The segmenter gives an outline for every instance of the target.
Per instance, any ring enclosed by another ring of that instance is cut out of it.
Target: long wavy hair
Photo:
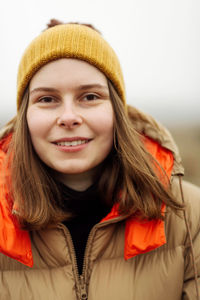
[[[183,209],[183,205],[175,200],[170,190],[170,184],[166,174],[159,164],[146,149],[143,142],[143,137],[134,128],[121,100],[111,82],[107,81],[114,113],[114,138],[112,150],[102,165],[101,172],[98,179],[98,186],[99,192],[102,196],[105,203],[111,207],[118,202],[119,213],[125,216],[136,214],[145,219],[164,219],[160,206],[164,203],[176,212]],[[15,204],[15,212],[23,228],[30,230],[38,230],[67,219],[71,217],[70,213],[63,209],[62,191],[54,178],[52,170],[41,161],[34,149],[31,139],[26,118],[29,98],[28,88],[25,93],[18,113],[14,123],[14,127],[8,153],[9,168],[11,171],[11,179],[9,182],[9,193]],[[160,173],[164,181],[161,182],[158,173]]]

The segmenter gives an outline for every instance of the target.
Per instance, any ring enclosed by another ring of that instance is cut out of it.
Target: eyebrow
[[[86,85],[79,85],[76,89],[80,90],[80,91],[89,89],[96,88],[101,89],[108,90],[108,86],[99,84],[88,84]],[[37,92],[43,91],[48,92],[54,92],[59,93],[59,90],[54,88],[48,87],[39,87],[37,88],[36,88],[31,91],[30,90],[30,94]]]

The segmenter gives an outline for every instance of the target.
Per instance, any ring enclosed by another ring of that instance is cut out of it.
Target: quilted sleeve
[[[193,245],[194,260],[195,260],[197,276],[197,282],[199,297],[200,295],[200,188],[188,183],[183,183],[183,191],[186,204],[187,204],[186,215],[191,234]],[[185,268],[183,288],[182,297],[183,300],[200,300],[197,296],[196,285],[195,280],[193,260],[192,256],[191,246],[189,242],[189,236],[187,236],[186,244],[185,259]]]

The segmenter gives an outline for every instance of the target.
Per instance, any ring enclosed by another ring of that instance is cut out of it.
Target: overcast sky
[[[162,122],[166,123],[170,120],[179,124],[200,121],[200,26],[200,0],[194,0],[91,0],[64,0],[36,0],[32,1],[22,0],[13,1],[9,0],[0,2],[1,17],[0,22],[0,85],[1,89],[0,100],[0,126],[15,115],[16,83],[17,70],[19,62],[24,50],[34,37],[42,31],[51,18],[56,18],[66,22],[73,21],[91,23],[101,31],[104,37],[111,45],[119,56],[124,74],[127,94],[127,102],[151,114]]]

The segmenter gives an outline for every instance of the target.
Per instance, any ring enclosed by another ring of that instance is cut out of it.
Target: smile
[[[90,141],[88,140],[76,140],[74,141],[69,141],[57,142],[56,145],[61,146],[69,146],[71,147],[76,146],[87,143]]]

